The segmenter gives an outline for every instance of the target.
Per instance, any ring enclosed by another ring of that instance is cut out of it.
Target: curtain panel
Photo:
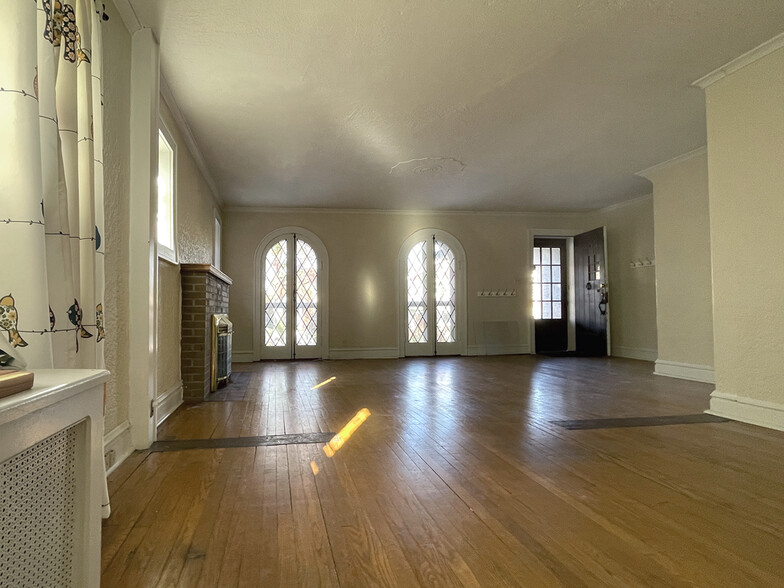
[[[3,49],[0,59],[0,238],[3,259],[0,274],[0,350],[30,368],[104,368],[103,340],[106,336],[103,323],[104,265],[103,127],[101,26],[104,6],[91,0],[0,0],[0,43]],[[103,513],[108,517],[108,498]]]

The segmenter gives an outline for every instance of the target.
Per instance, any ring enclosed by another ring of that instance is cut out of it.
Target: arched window
[[[424,229],[413,234],[406,241],[400,251],[401,295],[401,314],[403,321],[401,328],[401,355],[455,355],[465,353],[465,254],[459,242],[449,234],[436,229]]]
[[[254,354],[257,359],[290,359],[321,358],[327,356],[327,288],[328,270],[326,250],[320,240],[311,232],[295,227],[289,227],[272,232],[263,240],[256,252],[256,290],[254,316]]]

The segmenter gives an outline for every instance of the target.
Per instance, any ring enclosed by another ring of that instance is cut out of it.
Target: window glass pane
[[[560,265],[561,261],[560,260],[560,248],[552,248],[551,263],[554,265]]]
[[[532,301],[540,301],[541,299],[541,288],[540,284],[537,283],[532,285]]]
[[[533,318],[537,320],[541,319],[542,317],[541,302],[533,302],[532,308]]]
[[[541,259],[540,248],[538,247],[534,247],[533,252],[533,263],[534,265],[538,265],[541,263]]]
[[[174,251],[174,165],[173,150],[164,136],[163,132],[159,130],[158,155],[157,198],[158,202],[157,221],[157,239],[158,243]]]
[[[543,302],[542,305],[542,318],[545,319],[551,319],[551,311],[552,311],[550,302]]]
[[[284,238],[270,247],[265,257],[264,280],[265,316],[265,345],[275,347],[286,346],[287,296],[287,240]]]
[[[426,240],[413,246],[407,258],[407,302],[408,310],[407,314],[408,338],[408,343],[427,343],[427,255]]]
[[[551,266],[542,266],[541,279],[542,282],[550,282],[551,280]]]
[[[550,263],[550,248],[542,248],[542,264],[545,265],[549,265]]]
[[[552,277],[551,281],[554,283],[560,283],[561,281],[561,267],[559,266],[553,266],[552,269]]]
[[[550,284],[542,284],[542,300],[546,301],[551,300],[551,288]]]
[[[541,282],[541,268],[542,267],[538,266],[533,270],[532,277],[532,281],[535,283]]]
[[[451,343],[456,341],[456,260],[453,252],[448,246],[439,241],[435,241],[434,251],[435,259],[436,329],[436,342],[441,343]]]
[[[315,252],[311,246],[304,241],[296,239],[296,265],[295,269],[296,283],[296,297],[295,301],[296,321],[296,345],[303,346],[317,346],[318,318],[317,314],[318,302],[318,260]]]
[[[553,284],[552,287],[552,299],[555,301],[562,300],[561,288],[561,284]]]
[[[561,303],[559,302],[554,302],[553,305],[552,309],[553,315],[553,319],[560,319],[562,318],[562,314]]]

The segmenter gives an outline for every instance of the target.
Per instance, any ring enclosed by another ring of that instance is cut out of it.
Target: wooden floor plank
[[[568,430],[552,421],[611,423],[680,423],[707,408],[711,385],[653,376],[650,364],[629,359],[513,357],[429,358],[398,360],[276,362],[236,365],[238,388],[229,390],[219,402],[183,405],[159,429],[160,440],[214,439],[221,447],[162,453],[136,452],[109,477],[113,515],[103,526],[102,581],[105,586],[595,586],[784,586],[784,465],[784,434],[734,422]],[[318,445],[231,447],[231,438],[338,431],[363,407],[372,415],[330,459]]]

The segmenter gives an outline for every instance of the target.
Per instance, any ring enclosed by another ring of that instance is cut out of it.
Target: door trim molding
[[[409,251],[415,244],[432,236],[449,246],[455,254],[456,262],[456,291],[458,350],[460,355],[467,355],[467,305],[466,282],[466,253],[460,241],[453,235],[441,229],[430,227],[426,227],[416,231],[406,238],[399,249],[398,258],[398,273],[397,288],[398,310],[397,324],[398,334],[398,357],[405,357],[405,348],[407,328],[406,321],[407,314],[406,281],[407,260]]]
[[[322,359],[328,359],[329,352],[329,259],[326,247],[319,237],[314,233],[304,228],[297,226],[285,226],[272,231],[265,236],[258,244],[254,256],[253,272],[254,276],[253,313],[253,361],[260,361],[262,357],[263,342],[261,337],[262,323],[263,282],[262,277],[262,269],[264,258],[264,254],[270,245],[284,235],[295,234],[301,235],[306,242],[314,249],[319,259],[320,264],[318,278],[320,335],[319,354]]]
[[[524,316],[528,326],[529,340],[529,353],[536,354],[535,338],[535,322],[531,314],[532,304],[531,290],[533,266],[532,254],[534,245],[534,241],[536,237],[548,238],[552,237],[572,238],[591,229],[528,229],[527,249],[524,253],[522,299],[525,310]],[[568,329],[573,330],[575,304],[574,249],[572,244],[567,243],[568,301],[568,307],[570,324]],[[572,342],[572,333],[569,337]]]

